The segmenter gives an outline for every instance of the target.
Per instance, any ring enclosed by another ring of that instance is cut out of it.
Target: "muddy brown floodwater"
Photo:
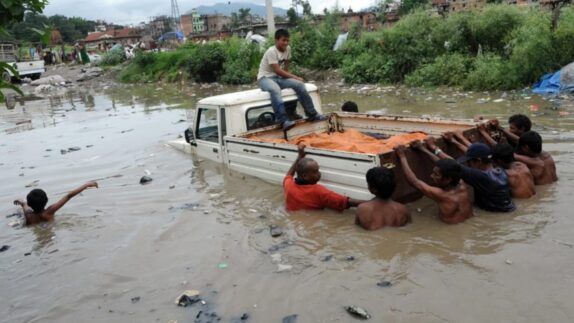
[[[427,198],[409,205],[415,221],[404,228],[365,232],[354,225],[353,212],[311,212],[288,215],[284,210],[281,187],[231,172],[218,163],[196,159],[167,147],[165,143],[183,132],[189,110],[200,97],[243,89],[245,87],[195,86],[178,89],[171,86],[137,86],[113,85],[97,89],[73,90],[60,97],[20,101],[12,109],[0,105],[0,245],[11,246],[0,254],[0,322],[206,322],[213,311],[224,322],[241,322],[241,315],[248,314],[248,322],[280,322],[288,315],[297,314],[297,322],[354,322],[343,306],[356,305],[366,309],[376,322],[574,322],[574,217],[571,209],[574,190],[574,109],[571,101],[543,98],[523,92],[493,93],[472,93],[447,90],[426,91],[372,86],[349,88],[331,84],[320,87],[325,111],[335,110],[346,100],[355,100],[362,111],[375,110],[388,114],[469,118],[479,114],[506,119],[510,114],[520,112],[529,115],[545,139],[544,147],[555,157],[560,180],[555,184],[537,188],[538,194],[530,200],[517,201],[518,210],[511,214],[496,214],[475,210],[477,216],[461,224],[447,227],[437,219],[437,209]],[[66,192],[90,180],[98,180],[101,188],[88,190],[68,203],[57,215],[54,223],[32,227],[12,227],[8,224],[18,218],[12,200],[24,197],[32,187],[44,188],[53,203]],[[182,291],[197,289],[206,303],[177,308],[173,301]],[[271,223],[283,228],[283,235],[273,239],[268,231]],[[150,174],[154,181],[140,186],[139,177]],[[61,154],[73,146],[82,149]]]

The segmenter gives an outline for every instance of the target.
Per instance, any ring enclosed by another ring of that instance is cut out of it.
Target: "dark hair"
[[[539,154],[542,150],[542,139],[540,135],[536,132],[534,131],[529,131],[522,134],[519,139],[519,147],[526,146],[528,146],[531,151],[535,154]]]
[[[492,156],[493,160],[498,161],[500,161],[506,164],[512,163],[514,160],[514,149],[510,144],[504,143],[499,143],[493,148],[493,152]]]
[[[43,211],[48,201],[48,198],[46,192],[41,189],[32,189],[27,196],[27,203],[34,211],[35,212],[39,212]]]
[[[512,115],[508,120],[509,125],[510,124],[514,124],[514,126],[521,130],[525,132],[530,131],[531,129],[532,124],[530,119],[526,116],[522,114],[514,114],[516,115]]]
[[[296,172],[298,176],[301,176],[305,174],[307,170],[307,165],[308,167],[309,163],[314,162],[314,160],[310,158],[304,158],[300,159],[296,166]]]
[[[441,159],[436,162],[435,165],[439,170],[443,178],[451,178],[450,184],[454,186],[458,184],[460,180],[462,172],[462,168],[459,163],[452,159]]]
[[[341,110],[347,112],[358,112],[358,107],[356,103],[352,101],[346,101],[342,106]]]
[[[285,29],[278,29],[275,33],[275,40],[278,40],[283,37],[287,38],[291,37],[290,36],[289,32]]]
[[[369,186],[376,191],[376,196],[383,199],[387,199],[390,198],[394,191],[396,186],[395,179],[395,175],[393,171],[387,168],[383,167],[374,167],[369,170],[366,175],[366,179]]]

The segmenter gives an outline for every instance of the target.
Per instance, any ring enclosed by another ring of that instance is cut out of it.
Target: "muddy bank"
[[[333,83],[319,84],[325,111],[337,110],[345,100],[356,100],[361,111],[376,110],[382,113],[416,116],[427,115],[467,119],[477,115],[505,118],[516,111],[528,114],[545,139],[545,149],[554,154],[560,179],[557,184],[539,188],[536,198],[518,202],[518,211],[512,214],[493,214],[476,210],[477,217],[457,226],[446,226],[437,219],[437,208],[426,198],[408,206],[413,215],[413,223],[403,228],[366,232],[354,226],[353,212],[307,212],[289,215],[284,212],[281,187],[230,171],[218,164],[184,155],[166,146],[165,142],[180,135],[198,98],[249,88],[214,85],[132,85],[116,84],[99,86],[97,81],[90,86],[78,86],[61,95],[23,100],[10,109],[0,104],[0,173],[5,183],[0,188],[0,246],[10,246],[0,254],[0,316],[3,322],[182,322],[207,321],[213,312],[223,322],[238,322],[247,313],[247,322],[278,322],[297,314],[296,322],[353,322],[345,306],[358,306],[372,315],[371,321],[445,322],[477,322],[494,321],[517,322],[569,322],[574,315],[569,301],[573,295],[572,265],[574,219],[570,215],[570,197],[574,192],[574,117],[570,100],[532,96],[525,92],[460,92],[449,90],[426,91],[397,87],[362,86],[348,87]],[[57,214],[55,223],[27,228],[11,227],[18,209],[11,203],[34,187],[46,189],[51,202],[87,180],[98,180],[101,188],[89,190],[73,199]],[[173,302],[186,290],[198,290],[202,301],[184,308]],[[154,180],[141,186],[141,176],[149,176]]]

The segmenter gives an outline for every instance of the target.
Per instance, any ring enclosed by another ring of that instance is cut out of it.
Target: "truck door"
[[[219,109],[215,108],[208,108],[203,107],[199,108],[198,107],[195,138],[197,145],[197,154],[201,157],[216,161],[223,161],[222,156],[222,139],[221,118]]]

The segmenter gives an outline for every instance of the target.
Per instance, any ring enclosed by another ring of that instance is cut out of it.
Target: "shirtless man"
[[[518,144],[518,151],[514,154],[514,158],[518,161],[522,162],[527,165],[534,178],[535,185],[543,185],[552,183],[558,180],[556,173],[556,168],[554,160],[550,154],[542,150],[542,138],[536,131],[528,131],[521,135]]]
[[[429,185],[417,178],[409,165],[405,155],[405,147],[401,145],[394,148],[396,154],[400,161],[401,166],[407,180],[411,185],[420,191],[426,196],[433,200],[438,204],[439,212],[439,217],[445,224],[454,224],[462,222],[473,215],[472,204],[470,194],[464,182],[460,180],[462,169],[460,165],[454,160],[450,159],[439,159],[436,155],[435,166],[431,174],[431,178],[436,186]],[[422,143],[418,141],[412,144],[415,147],[421,147]]]
[[[26,225],[31,225],[43,222],[52,221],[54,220],[55,213],[71,199],[85,190],[85,189],[98,186],[97,182],[89,182],[72,191],[67,194],[57,202],[46,208],[45,207],[48,201],[47,193],[40,189],[33,189],[27,196],[27,201],[19,200],[15,200],[14,204],[22,207],[26,220]]]
[[[375,198],[358,206],[356,214],[356,224],[367,230],[377,230],[386,226],[403,226],[410,222],[410,215],[405,205],[391,200],[391,198],[396,186],[394,172],[384,167],[374,167],[367,172],[366,177],[370,192],[375,195]]]

